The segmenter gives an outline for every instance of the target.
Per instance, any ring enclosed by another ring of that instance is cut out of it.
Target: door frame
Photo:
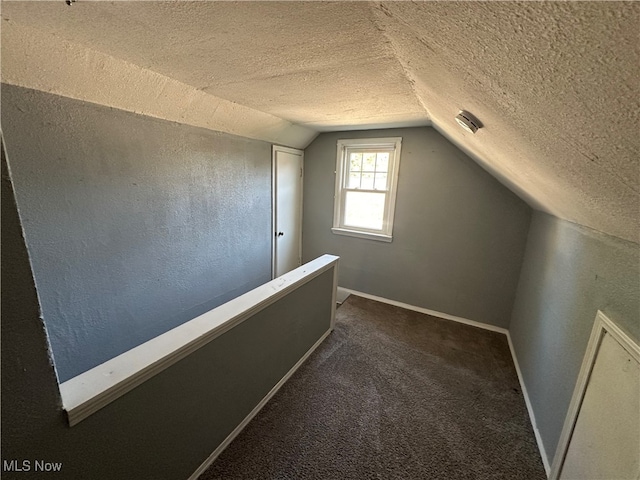
[[[598,355],[601,343],[607,333],[622,346],[636,361],[640,363],[640,346],[622,329],[601,311],[598,310],[573,394],[554,457],[553,462],[549,476],[549,480],[558,480],[562,471],[571,439],[586,392],[590,377]]]
[[[271,231],[272,255],[271,279],[276,278],[277,253],[276,246],[277,220],[277,152],[289,153],[295,155],[300,155],[301,159],[300,194],[300,231],[298,241],[298,254],[301,263],[302,259],[302,231],[303,207],[304,163],[304,151],[274,144],[272,147],[272,227]]]

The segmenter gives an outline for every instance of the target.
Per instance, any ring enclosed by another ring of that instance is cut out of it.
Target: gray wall
[[[636,339],[640,339],[640,246],[536,211],[532,219],[528,242],[512,318],[510,333],[544,446],[551,463],[554,455],[597,311],[601,310]]]
[[[58,375],[62,382],[271,279],[270,144],[159,120],[15,86],[2,85],[2,125],[13,180],[43,314],[52,345]]]
[[[67,479],[167,479],[186,480],[330,326],[333,273],[331,269],[141,385],[72,428],[68,427],[60,402],[56,379],[47,351],[47,338],[40,318],[36,291],[3,156],[2,183],[2,322],[1,326],[2,396],[2,460],[31,461],[31,472],[2,472],[2,479],[57,478],[55,474],[34,471],[34,460],[63,463],[59,477]]]
[[[340,255],[340,286],[453,315],[506,328],[509,323],[529,226],[530,208],[468,157],[432,128],[400,129],[330,133],[321,134],[305,151],[304,213],[303,228],[303,260],[307,261],[324,253]],[[336,143],[338,139],[401,135],[403,139],[393,237],[392,244],[332,234],[332,227],[336,160]]]

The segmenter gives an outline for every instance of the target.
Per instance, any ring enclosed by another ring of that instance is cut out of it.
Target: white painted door
[[[636,480],[640,478],[640,346],[602,313],[598,312],[591,338],[558,447],[550,478],[564,480]]]
[[[274,146],[273,151],[273,240],[273,278],[277,277],[294,269],[301,265],[302,233],[302,192],[303,170],[303,152],[298,150],[284,147]]]
[[[604,335],[589,381],[567,452],[560,478],[570,480],[598,480],[602,479],[629,480],[636,480],[640,474],[639,466],[640,452],[640,406],[639,402],[640,380],[640,366],[624,348],[610,335]]]

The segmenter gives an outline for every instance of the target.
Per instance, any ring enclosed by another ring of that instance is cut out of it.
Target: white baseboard
[[[550,472],[550,464],[536,423],[535,416],[522,375],[511,338],[508,329],[451,315],[427,309],[345,288],[338,287],[351,294],[373,300],[444,319],[504,334],[506,335],[511,354],[534,433],[537,444],[546,473],[548,478]],[[222,452],[266,404],[332,331],[330,330],[325,333],[260,402],[214,451],[191,476],[188,480],[196,480],[216,459]]]
[[[337,304],[342,304],[351,294],[350,292],[341,287],[337,287],[337,298],[336,300]]]
[[[340,287],[343,290],[351,294],[373,300],[392,305],[444,319],[453,321],[504,334],[506,335],[518,378],[534,433],[543,464],[548,478],[550,473],[550,465],[536,422],[535,417],[515,352],[510,335],[508,330],[504,328],[451,315],[419,307],[353,290]]]
[[[392,305],[402,308],[433,316],[440,318],[457,322],[487,330],[498,332],[507,335],[508,330],[504,328],[455,316],[440,312],[420,307],[415,306],[400,302],[353,290],[342,287],[337,287],[344,291],[354,295]]]
[[[196,480],[217,458],[259,412],[295,372],[326,338],[331,333],[332,329],[328,329],[320,338],[303,356],[267,394],[256,406],[213,452],[198,468],[187,480]]]
[[[507,338],[512,357],[520,384],[521,389],[529,415],[530,420],[536,440],[541,457],[546,473],[548,478],[550,474],[550,463],[543,444],[537,425],[534,413],[519,365],[515,351],[509,332],[507,332]]]

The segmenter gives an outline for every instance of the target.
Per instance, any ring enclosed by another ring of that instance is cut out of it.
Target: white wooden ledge
[[[73,426],[142,383],[190,354],[237,325],[333,267],[337,268],[338,256],[324,255],[304,265],[187,322],[61,384],[60,389],[64,409],[67,411],[70,426]],[[334,304],[331,312],[336,310]]]

